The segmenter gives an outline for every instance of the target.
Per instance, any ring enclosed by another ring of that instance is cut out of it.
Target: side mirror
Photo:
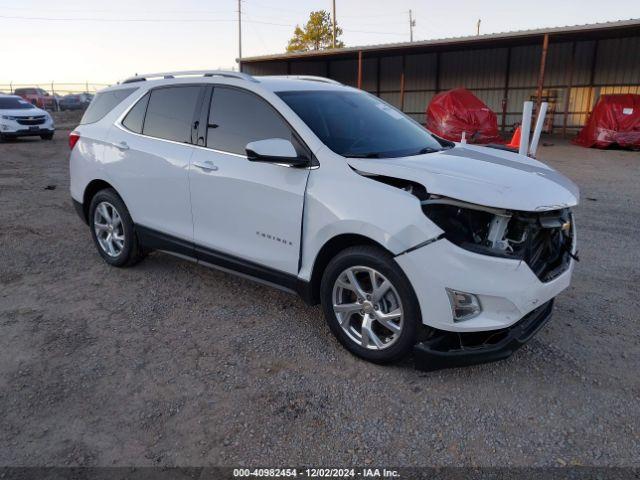
[[[251,142],[246,145],[246,152],[248,160],[258,162],[267,162],[299,167],[308,165],[310,161],[306,158],[298,155],[292,143],[288,140],[277,138],[268,139]]]

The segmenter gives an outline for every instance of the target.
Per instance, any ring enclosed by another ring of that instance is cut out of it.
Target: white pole
[[[238,53],[238,57],[239,71],[242,71],[242,29],[242,17],[241,0],[238,0]]]
[[[523,155],[527,155],[528,150],[530,133],[532,112],[533,108],[533,101],[525,101],[524,104],[522,121],[521,128],[521,139],[519,147],[519,154]]]
[[[539,141],[541,135],[544,122],[548,107],[548,102],[542,102],[540,108],[540,112],[539,112],[529,150],[529,155],[535,158],[536,152],[538,147]]]

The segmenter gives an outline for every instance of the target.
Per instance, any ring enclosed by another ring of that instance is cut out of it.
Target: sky
[[[55,2],[40,0],[0,1],[0,84],[13,83],[85,82],[110,84],[137,73],[193,69],[232,68],[238,55],[237,0],[72,0]],[[481,0],[336,0],[338,24],[344,29],[342,40],[349,46],[409,41],[409,9],[416,20],[413,40],[419,40],[475,34],[477,20],[481,19],[481,33],[488,33],[600,22],[640,17],[640,0],[535,0],[529,1]],[[243,57],[283,52],[296,24],[304,24],[311,10],[331,9],[332,0],[242,0],[243,22]]]

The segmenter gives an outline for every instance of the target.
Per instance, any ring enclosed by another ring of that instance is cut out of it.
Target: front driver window
[[[207,137],[207,146],[213,149],[243,155],[247,144],[254,141],[275,138],[279,138],[293,141],[291,129],[272,107],[253,93],[234,88],[216,86],[213,93],[209,116],[209,121]]]

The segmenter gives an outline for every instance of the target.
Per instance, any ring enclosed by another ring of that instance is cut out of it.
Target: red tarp
[[[592,147],[605,148],[615,144],[623,148],[640,149],[640,95],[624,94],[617,95],[602,95],[593,110],[588,121],[573,142],[586,147]]]
[[[504,143],[498,134],[497,115],[469,91],[463,88],[459,88],[437,94],[430,103],[426,112],[426,125],[427,129],[439,136],[452,141],[461,141],[462,131],[466,132],[466,139],[468,143],[486,144],[491,143]]]

